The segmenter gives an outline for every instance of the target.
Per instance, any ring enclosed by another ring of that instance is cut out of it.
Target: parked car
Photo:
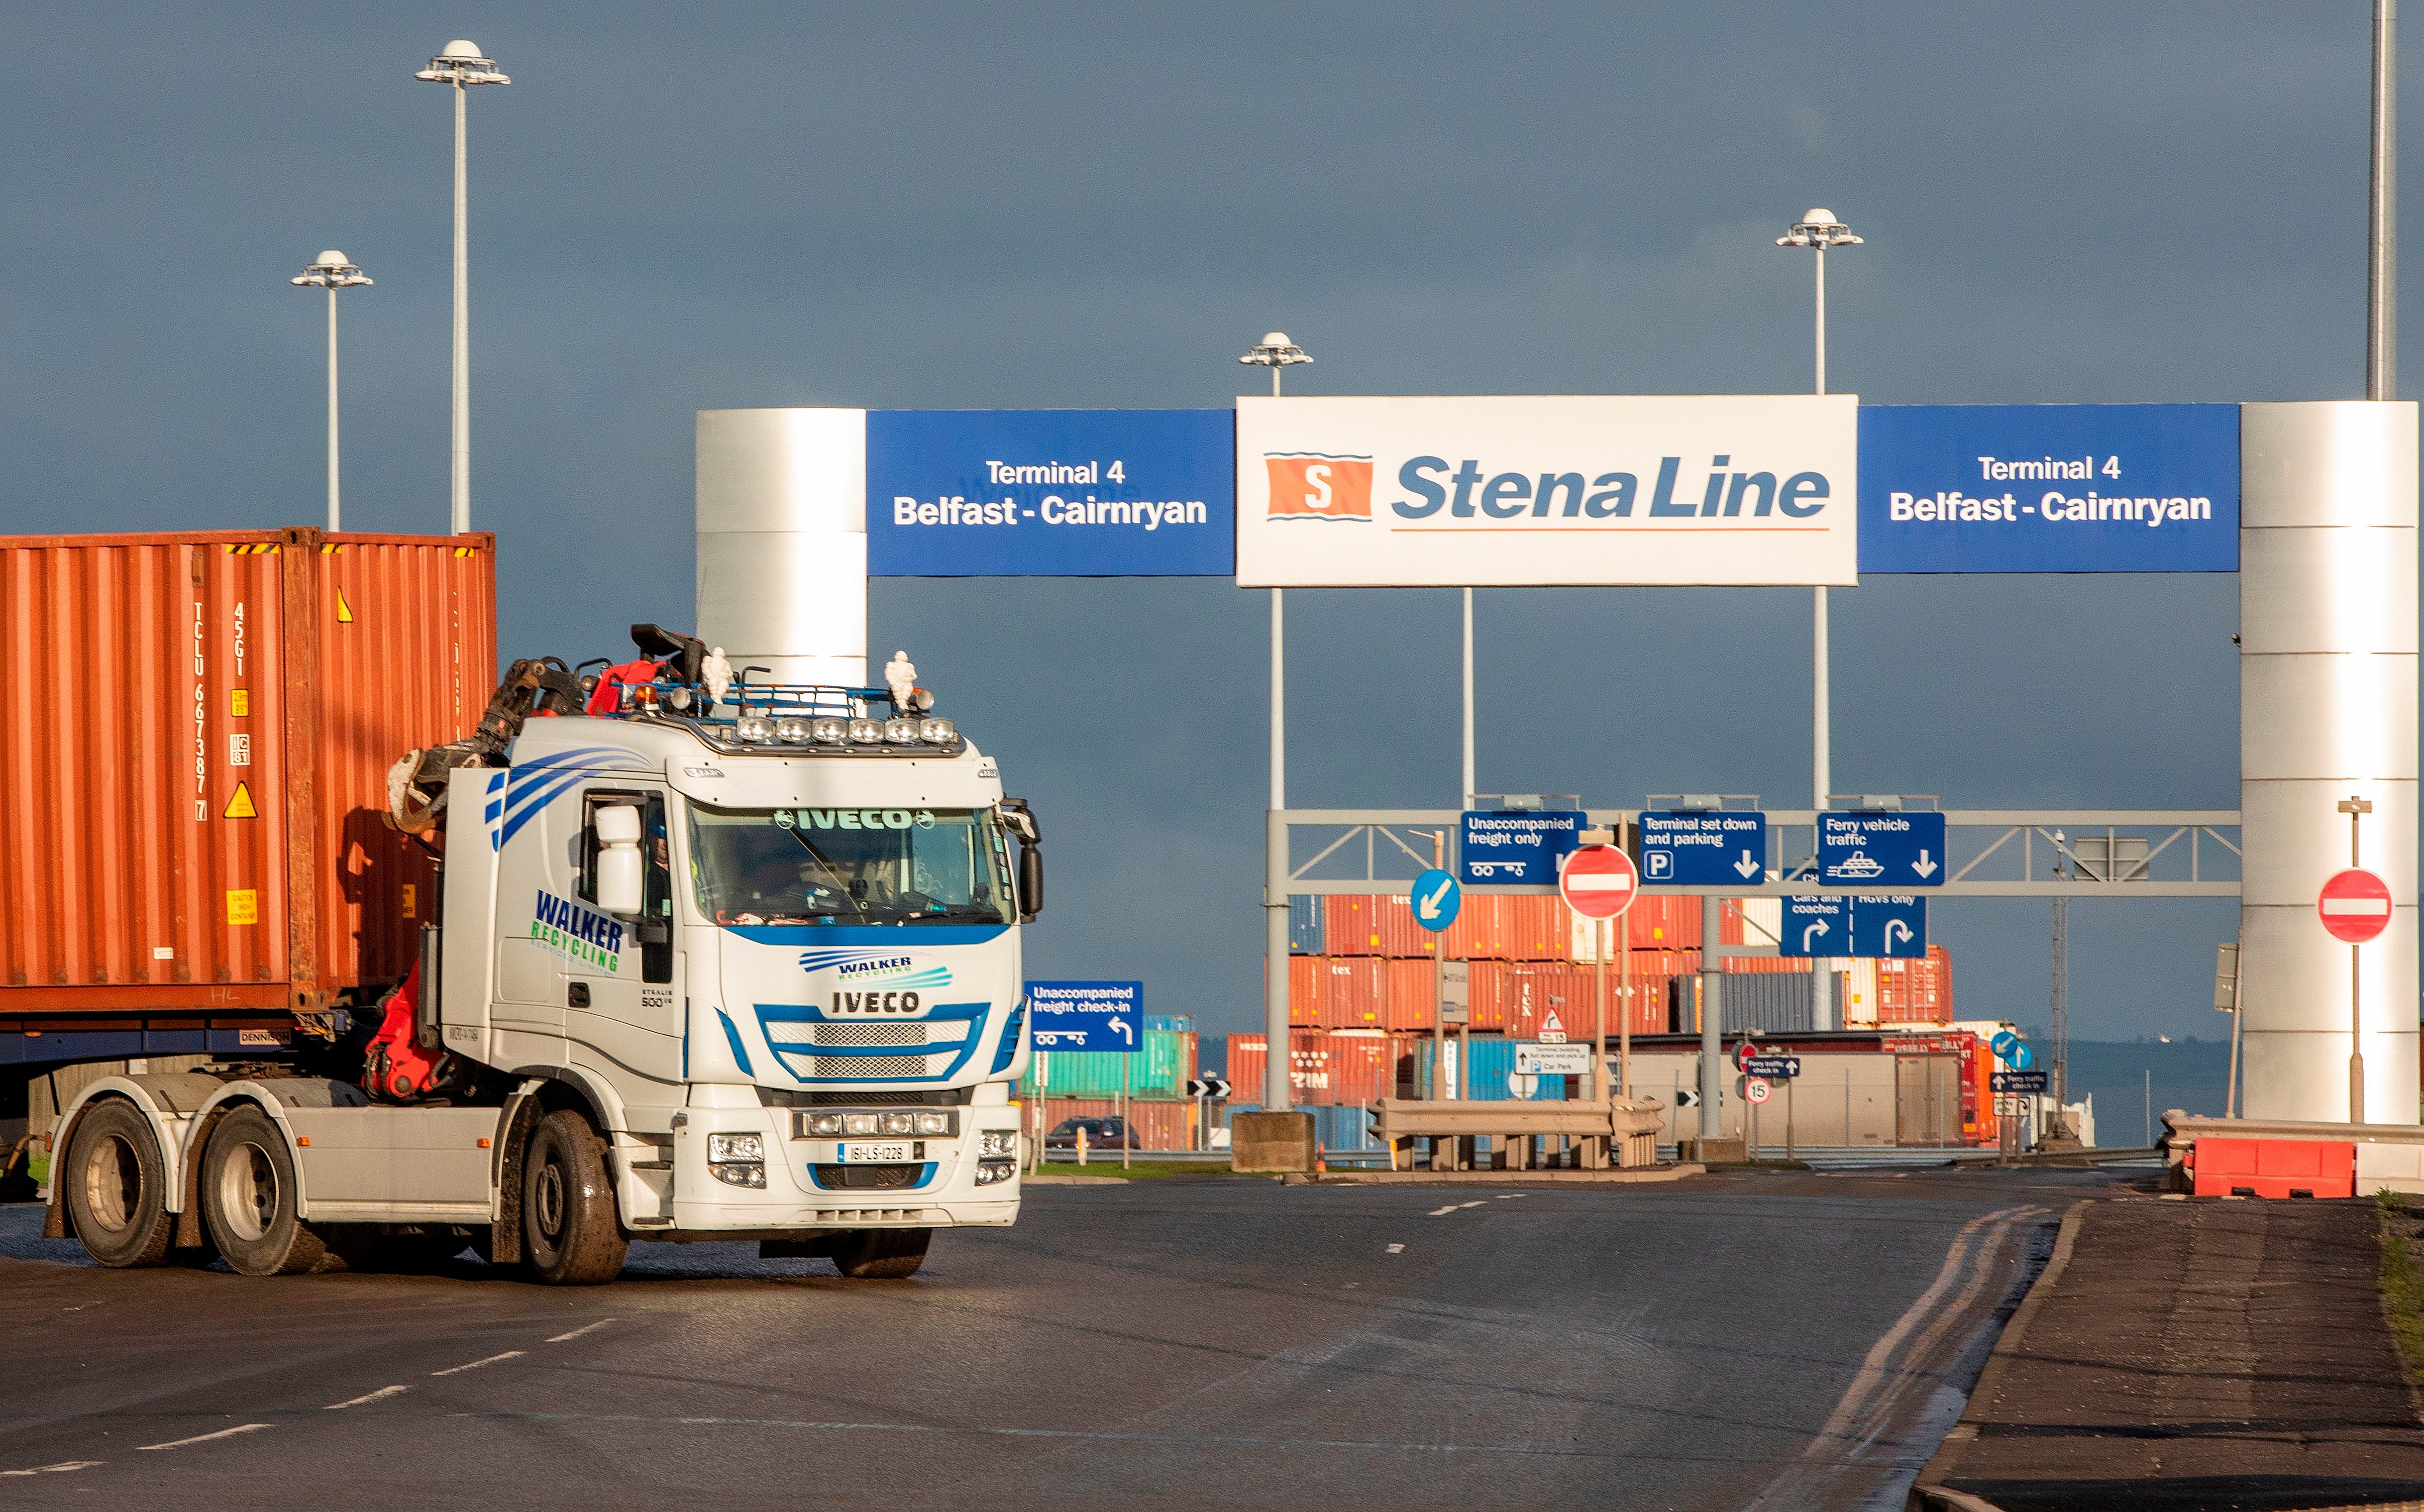
[[[1127,1149],[1140,1150],[1145,1147],[1137,1132],[1121,1117],[1082,1117],[1064,1120],[1045,1136],[1045,1151],[1075,1151],[1077,1133],[1083,1127],[1089,1151]]]

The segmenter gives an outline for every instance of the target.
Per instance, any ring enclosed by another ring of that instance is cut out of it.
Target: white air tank
[[[2359,949],[2366,1122],[2412,1124],[2418,1121],[2417,804],[2418,549],[2417,406],[2411,403],[2251,403],[2241,406],[2241,710],[2243,1112],[2249,1118],[2340,1122],[2350,1117],[2351,948],[2324,931],[2316,908],[2320,884],[2350,863],[2350,820],[2336,805],[2354,796],[2373,804],[2362,821],[2362,865],[2386,881],[2396,910],[2388,931]]]
[[[699,637],[723,650],[735,671],[752,665],[770,668],[750,680],[867,687],[866,410],[833,408],[699,410],[696,432],[696,625]]]

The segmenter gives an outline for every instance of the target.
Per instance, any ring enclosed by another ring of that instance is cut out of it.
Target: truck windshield
[[[725,925],[1006,924],[1013,922],[1004,835],[991,810],[912,808],[797,808],[733,810],[690,805],[692,870],[699,907],[707,917]]]

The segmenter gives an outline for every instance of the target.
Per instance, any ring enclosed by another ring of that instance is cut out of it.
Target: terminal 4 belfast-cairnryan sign
[[[2240,413],[2237,404],[1863,406],[1859,412],[1859,570],[1865,574],[1965,573],[2235,572],[2239,565]]]

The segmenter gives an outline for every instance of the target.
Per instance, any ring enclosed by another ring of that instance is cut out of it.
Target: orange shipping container
[[[1378,1036],[1332,1036],[1319,1031],[1295,1030],[1289,1035],[1289,1067],[1291,1100],[1308,1105],[1325,1105],[1339,1101],[1333,1093],[1332,1044],[1390,1044],[1389,1041]],[[1259,1105],[1263,1100],[1268,1038],[1265,1034],[1233,1034],[1228,1037],[1227,1077],[1232,1086],[1232,1103]]]
[[[1315,1024],[1325,1028],[1384,1028],[1387,963],[1373,956],[1319,958],[1320,995]],[[1300,1022],[1292,1007],[1291,1023]]]
[[[1663,894],[1644,891],[1626,914],[1631,947],[1636,949],[1698,949],[1701,943],[1701,900],[1698,896]]]
[[[349,988],[380,986],[406,974],[434,907],[434,869],[426,854],[383,824],[386,769],[406,751],[470,734],[496,679],[492,538],[335,534],[301,528],[262,532],[0,538],[0,665],[15,696],[0,749],[0,1011],[325,1007]]]
[[[1380,963],[1384,968],[1384,1027],[1400,1031],[1427,1029],[1432,1027],[1437,1000],[1437,964],[1430,960],[1390,960]]]

